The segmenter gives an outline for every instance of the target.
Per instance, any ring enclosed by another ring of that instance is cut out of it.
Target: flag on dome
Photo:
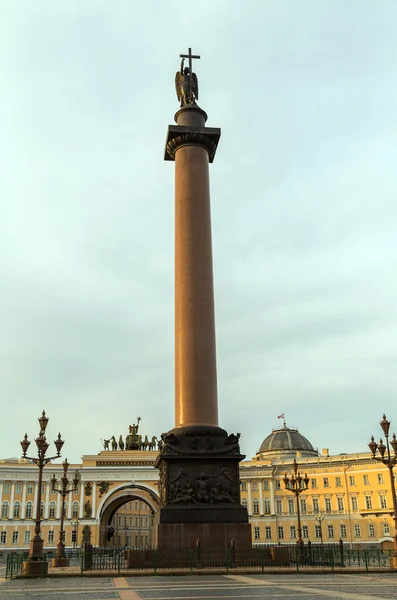
[[[283,413],[277,417],[279,418],[277,419],[284,419],[285,417],[284,413]]]

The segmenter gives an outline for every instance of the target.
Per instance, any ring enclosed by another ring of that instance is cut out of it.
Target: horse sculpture
[[[110,439],[112,447],[113,452],[114,451],[117,450],[117,442],[114,435],[110,438]]]
[[[148,436],[146,435],[144,440],[142,441],[141,442],[141,448],[142,450],[146,450],[148,448],[149,444]]]
[[[124,450],[125,446],[124,442],[122,438],[122,435],[120,435],[119,438],[119,443],[118,441],[119,448],[120,450]]]
[[[149,442],[148,448],[150,451],[155,450],[156,450],[156,445],[157,441],[158,441],[156,436],[153,436],[151,440]]]

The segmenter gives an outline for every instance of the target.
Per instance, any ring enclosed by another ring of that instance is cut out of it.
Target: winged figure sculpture
[[[198,80],[195,73],[191,73],[189,67],[184,67],[184,58],[181,63],[181,69],[176,73],[175,80],[176,93],[181,107],[193,104],[198,100]]]

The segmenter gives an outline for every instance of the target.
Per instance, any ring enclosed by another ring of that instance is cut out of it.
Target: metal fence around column
[[[378,568],[387,568],[390,563],[390,552],[379,549],[353,550],[345,549],[343,544],[333,544],[313,545],[309,543],[301,546],[296,544],[272,545],[243,548],[237,548],[233,546],[228,549],[220,548],[203,548],[199,546],[192,549],[118,548],[93,548],[88,552],[81,552],[81,573],[88,571],[106,571],[110,572],[139,571],[156,573],[170,571],[199,572],[204,570],[229,572],[229,570],[257,570],[261,572],[272,569],[292,568],[296,571],[323,569],[331,571],[348,568],[366,571]]]
[[[281,571],[288,568],[297,572],[323,570],[332,572],[336,569],[365,571],[390,568],[390,557],[393,551],[377,548],[355,549],[345,548],[344,543],[316,545],[308,543],[301,546],[295,544],[273,545],[260,545],[253,547],[239,548],[233,545],[229,549],[221,548],[202,548],[199,544],[194,548],[181,549],[131,548],[104,548],[90,547],[86,549],[68,550],[66,553],[69,560],[69,566],[78,569],[82,575],[87,572],[118,573],[132,571],[153,574],[170,571],[177,572],[198,573],[204,571],[227,573],[232,570],[264,572],[272,570]],[[6,578],[12,578],[21,575],[23,561],[27,559],[27,552],[7,554],[6,563]]]

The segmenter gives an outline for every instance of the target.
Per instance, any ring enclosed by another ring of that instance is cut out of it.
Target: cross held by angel
[[[198,81],[196,73],[192,72],[191,63],[193,58],[199,58],[198,56],[194,56],[191,54],[191,50],[189,47],[189,55],[181,55],[182,58],[180,70],[176,73],[175,80],[176,93],[181,107],[189,105],[194,105],[198,99]],[[189,58],[189,67],[184,67],[185,58]]]

